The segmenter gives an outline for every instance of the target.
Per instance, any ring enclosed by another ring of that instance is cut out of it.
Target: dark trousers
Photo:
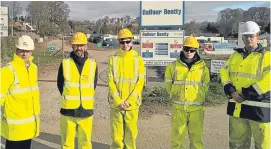
[[[14,141],[6,140],[6,144],[5,148],[8,149],[30,149],[31,147],[31,139],[28,140],[16,141]]]

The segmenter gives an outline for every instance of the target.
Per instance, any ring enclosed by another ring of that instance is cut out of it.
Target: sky
[[[119,17],[123,16],[128,15],[135,18],[139,16],[140,8],[140,1],[80,1],[65,1],[69,6],[71,12],[70,13],[69,19],[81,21],[86,20],[93,21],[105,16],[114,17]],[[185,1],[185,21],[188,22],[195,20],[196,22],[209,21],[213,22],[216,21],[218,12],[223,9],[230,8],[234,9],[239,8],[246,10],[252,7],[270,7],[270,1]],[[19,2],[25,9],[29,2]]]

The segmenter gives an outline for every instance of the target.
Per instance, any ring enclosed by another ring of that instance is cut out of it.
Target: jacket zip
[[[38,128],[38,127],[37,124],[38,126],[35,112],[35,105],[33,104],[35,104],[33,95],[32,95],[32,100],[33,108],[33,112],[36,126],[37,129]],[[27,67],[26,67],[28,75],[29,85],[30,85],[31,95],[32,93],[33,94],[32,91],[33,93],[32,89],[31,85],[32,86],[31,84],[29,71],[30,65],[30,63],[27,69]],[[37,131],[37,130],[36,128],[35,133],[34,137],[35,135],[36,137]]]

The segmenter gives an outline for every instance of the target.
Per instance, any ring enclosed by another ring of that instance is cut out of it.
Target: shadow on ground
[[[37,140],[32,140],[32,142],[31,149],[59,149],[60,147],[61,140],[60,135],[50,134],[45,132],[41,132],[39,138],[38,136]],[[95,142],[92,142],[92,145],[93,149],[109,149],[110,147],[109,145]],[[1,149],[6,149],[4,148],[5,144],[5,139],[1,137]],[[76,138],[75,143],[76,149],[78,145],[78,144]],[[37,141],[38,140],[40,141]]]

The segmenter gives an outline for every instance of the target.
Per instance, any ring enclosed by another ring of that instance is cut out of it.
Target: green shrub
[[[208,106],[213,105],[217,105],[227,102],[227,99],[225,94],[223,88],[222,84],[221,84],[217,82],[210,82],[209,85],[209,90],[206,96],[206,105]]]
[[[1,38],[1,60],[2,66],[6,64],[7,63],[12,60],[14,52],[15,52],[16,47],[15,45],[18,38],[18,37],[15,36],[11,37],[13,36],[9,36],[7,37]]]
[[[168,94],[163,86],[151,86],[149,87],[145,87],[143,91],[142,98],[142,102],[149,103],[147,102],[157,103],[166,104],[170,103],[170,100]],[[224,93],[223,88],[221,84],[217,82],[211,82],[209,85],[209,90],[206,96],[206,101],[205,106],[213,106],[222,104],[226,102],[227,100],[226,96]]]
[[[169,98],[167,93],[165,89],[161,86],[157,86],[153,87],[145,87],[142,94],[142,102],[152,102],[163,103],[167,103],[169,102]]]

